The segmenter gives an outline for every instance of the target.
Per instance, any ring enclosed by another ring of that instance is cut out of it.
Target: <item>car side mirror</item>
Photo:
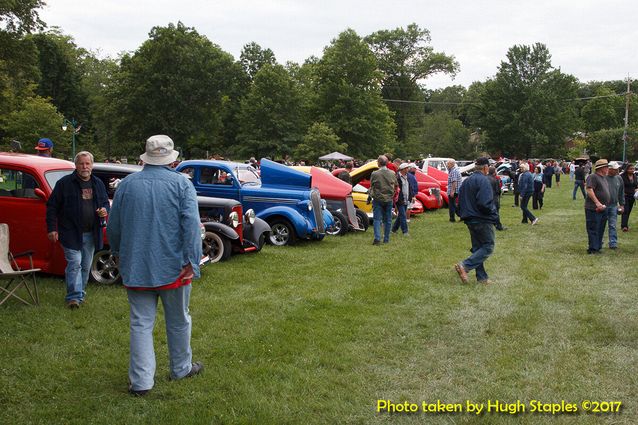
[[[43,200],[46,200],[46,194],[39,188],[35,188],[34,190],[34,194],[39,198]]]

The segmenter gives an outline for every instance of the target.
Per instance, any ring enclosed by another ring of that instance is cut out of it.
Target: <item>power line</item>
[[[408,100],[394,99],[390,99],[382,98],[383,101],[387,102],[396,103],[419,104],[446,105],[479,105],[479,103],[467,102],[447,102],[425,101]],[[622,93],[618,94],[607,95],[583,97],[578,98],[560,99],[563,101],[573,101],[590,100],[600,98],[618,97],[625,96],[628,94],[635,94],[633,93]]]

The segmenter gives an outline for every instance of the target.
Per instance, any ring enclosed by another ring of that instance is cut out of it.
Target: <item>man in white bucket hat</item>
[[[153,331],[158,299],[163,303],[170,363],[170,379],[180,379],[200,374],[204,364],[192,361],[191,339],[191,318],[189,314],[189,304],[192,278],[199,277],[199,263],[201,252],[200,220],[195,189],[187,178],[169,167],[176,159],[178,154],[170,137],[163,135],[149,137],[146,143],[146,152],[140,156],[145,165],[142,171],[127,176],[118,186],[113,202],[107,229],[112,252],[118,259],[120,272],[127,291],[130,308],[130,344],[129,393],[143,397],[154,386],[155,358],[153,343]]]

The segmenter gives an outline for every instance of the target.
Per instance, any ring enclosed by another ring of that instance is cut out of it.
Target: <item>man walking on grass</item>
[[[456,264],[455,268],[462,282],[468,283],[468,272],[476,269],[476,277],[478,282],[484,284],[491,284],[483,264],[493,252],[495,244],[495,225],[498,219],[498,214],[494,205],[492,187],[487,177],[489,166],[489,160],[485,157],[476,159],[476,168],[474,173],[464,181],[459,193],[459,205],[461,220],[465,222],[470,234],[471,242],[471,256]]]
[[[608,172],[608,161],[605,159],[601,159],[595,162],[595,172],[588,177],[586,181],[586,187],[587,197],[584,203],[586,220],[586,228],[588,236],[588,254],[599,254],[602,247],[602,241],[607,220],[607,206],[610,202],[610,192],[607,178]]]
[[[373,245],[379,245],[381,237],[381,224],[384,223],[384,235],[383,242],[388,244],[392,222],[392,210],[394,193],[397,187],[397,178],[395,173],[388,169],[388,160],[386,156],[380,155],[377,161],[379,169],[375,171],[371,174],[370,183],[369,197],[372,201],[373,209],[373,222],[374,236]]]

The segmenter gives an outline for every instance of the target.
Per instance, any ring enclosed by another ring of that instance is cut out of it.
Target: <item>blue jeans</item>
[[[586,199],[586,195],[584,185],[584,181],[582,180],[575,180],[573,192],[572,197],[574,201],[576,198],[576,194],[579,187],[581,191],[584,199]]]
[[[588,252],[598,252],[602,247],[602,242],[607,220],[607,211],[597,212],[594,210],[585,209],[586,221],[586,228],[588,236]]]
[[[488,279],[488,275],[484,267],[484,263],[494,250],[495,242],[495,233],[494,224],[490,223],[466,223],[470,234],[472,247],[470,251],[473,252],[471,256],[462,261],[462,265],[466,271],[476,270],[476,277],[478,281],[483,281]]]
[[[529,200],[532,195],[531,193],[526,193],[528,194],[522,194],[521,196],[520,207],[522,211],[523,216],[522,217],[522,223],[528,223],[528,219],[531,223],[532,222],[537,218],[529,211],[528,206]]]
[[[392,227],[392,232],[396,232],[400,226],[403,233],[404,234],[408,233],[407,214],[407,205],[397,205],[397,209],[398,215]]]
[[[86,292],[86,287],[89,277],[90,270],[95,249],[93,232],[88,232],[82,234],[82,248],[79,250],[70,249],[63,246],[64,255],[67,263],[65,270],[65,276],[67,293],[65,299],[66,302],[73,300],[83,302]]]
[[[130,307],[130,353],[129,378],[133,391],[147,390],[153,388],[156,363],[153,342],[153,331],[157,308],[158,298],[161,298],[163,305],[170,365],[170,374],[173,379],[181,379],[190,372],[192,363],[192,352],[190,344],[191,334],[191,319],[188,308],[191,290],[191,284],[174,289],[164,290],[147,290],[141,291],[127,290]]]
[[[380,241],[381,235],[381,224],[383,221],[384,227],[384,242],[388,242],[389,240],[392,221],[392,201],[386,202],[381,202],[374,199],[372,203],[373,207],[373,217],[374,239],[376,241]]]
[[[618,210],[618,206],[608,206],[607,209],[608,234],[609,242],[609,247],[617,247],[618,243],[617,232],[616,224],[617,225]]]

